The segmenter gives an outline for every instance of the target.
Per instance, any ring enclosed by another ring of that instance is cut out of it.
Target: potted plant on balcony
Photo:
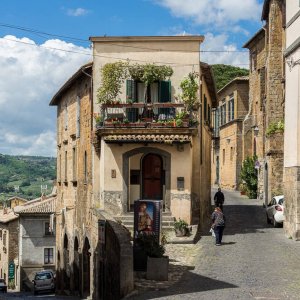
[[[185,236],[189,234],[189,230],[188,223],[180,218],[178,219],[180,220],[176,220],[175,218],[174,227],[176,237],[181,237]]]
[[[185,78],[181,81],[180,86],[182,93],[180,97],[185,104],[188,111],[190,112],[193,110],[197,110],[199,107],[199,102],[198,95],[199,85],[196,79],[199,77],[199,74],[195,72],[192,72],[187,75],[189,76]]]

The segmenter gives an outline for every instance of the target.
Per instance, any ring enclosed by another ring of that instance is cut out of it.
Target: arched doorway
[[[58,249],[57,254],[57,264],[56,281],[56,288],[59,292],[61,289],[61,264],[60,266],[61,262],[60,252]]]
[[[146,155],[142,158],[142,199],[148,199],[163,200],[163,164],[161,156],[157,154],[150,153]]]
[[[268,164],[266,161],[265,165],[264,176],[264,201],[265,205],[268,205],[269,200],[268,197],[269,199],[268,190]]]
[[[75,237],[74,244],[74,260],[73,265],[74,283],[74,288],[75,294],[79,293],[80,289],[80,272],[79,265],[80,267],[79,249],[79,245],[77,237]]]
[[[82,253],[83,257],[82,256],[83,262],[83,296],[86,297],[90,295],[90,258],[91,254],[89,250],[90,250],[90,244],[88,239],[86,236],[84,243],[84,245]]]
[[[67,235],[65,233],[64,238],[63,256],[63,285],[65,290],[70,290],[70,275],[69,268],[70,270],[69,263],[69,244]]]

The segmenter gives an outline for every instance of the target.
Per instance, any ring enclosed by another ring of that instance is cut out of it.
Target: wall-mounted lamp
[[[254,131],[254,135],[257,136],[259,132],[259,129],[257,125],[256,125],[253,130]]]
[[[294,66],[298,64],[300,64],[300,59],[299,59],[296,61],[295,62],[292,56],[290,58],[286,59],[286,62],[289,67],[290,71],[291,72]]]

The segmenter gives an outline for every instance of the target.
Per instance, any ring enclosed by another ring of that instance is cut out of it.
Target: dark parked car
[[[7,287],[6,283],[4,279],[0,279],[0,291],[4,293],[7,293]]]

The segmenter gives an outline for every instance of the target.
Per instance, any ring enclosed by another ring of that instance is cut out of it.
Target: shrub
[[[252,157],[247,157],[243,162],[241,172],[241,178],[244,183],[245,183],[246,187],[246,193],[248,197],[253,199],[257,197],[257,171],[255,168],[255,163],[258,157],[254,156]]]

